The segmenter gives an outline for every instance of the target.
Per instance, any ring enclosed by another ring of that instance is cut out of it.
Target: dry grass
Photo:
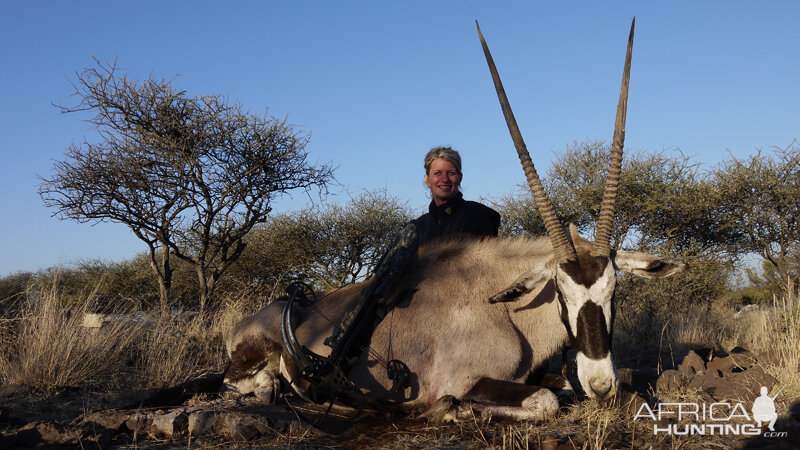
[[[266,305],[254,303],[245,297],[238,296],[225,298],[221,303],[219,307],[214,310],[212,315],[209,320],[211,329],[226,340],[231,336],[237,323],[247,316],[256,312]]]
[[[761,345],[754,348],[760,351],[770,351],[775,357],[764,364],[766,370],[779,380],[780,385],[785,386],[784,398],[796,399],[800,397],[800,296],[796,285],[790,282],[786,287],[783,298],[776,298],[772,309],[763,314],[764,328]]]
[[[102,329],[90,329],[82,326],[84,315],[95,306],[92,297],[81,307],[70,311],[60,307],[58,285],[54,282],[48,290],[40,294],[39,298],[22,306],[19,316],[8,320],[9,325],[3,330],[3,347],[0,351],[0,377],[7,383],[23,384],[45,391],[84,385],[112,385],[118,374],[124,373],[133,347],[140,332],[140,325],[132,321],[117,321]]]
[[[158,317],[130,313],[119,315],[100,329],[83,327],[84,314],[95,311],[97,305],[91,296],[80,308],[69,310],[63,308],[57,280],[44,291],[22,303],[16,315],[0,320],[0,337],[4,344],[0,351],[0,381],[9,384],[23,384],[42,391],[51,391],[69,387],[90,386],[112,389],[123,383],[126,388],[143,388],[172,386],[207,373],[221,371],[224,365],[223,336],[230,333],[235,323],[246,314],[241,310],[243,302],[226,302],[211,319]]]
[[[158,317],[145,329],[138,344],[140,348],[138,362],[139,373],[146,387],[172,386],[208,373],[221,370],[221,339],[198,318],[183,321],[170,317]]]

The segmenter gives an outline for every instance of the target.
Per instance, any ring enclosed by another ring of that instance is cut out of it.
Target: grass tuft
[[[88,385],[111,385],[117,377],[125,373],[130,360],[129,356],[142,327],[134,321],[116,321],[100,329],[87,328],[83,326],[84,316],[96,306],[93,295],[80,307],[69,310],[61,307],[57,280],[34,300],[23,304],[16,317],[6,319],[9,324],[3,331],[4,346],[0,351],[0,375],[6,383],[26,385],[44,391]]]

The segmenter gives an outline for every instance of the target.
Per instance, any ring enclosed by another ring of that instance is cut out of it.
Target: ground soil
[[[22,385],[0,386],[0,448],[24,448],[29,447],[170,449],[175,448],[451,448],[538,448],[557,449],[590,448],[706,447],[733,448],[798,448],[800,440],[800,403],[788,407],[789,416],[782,416],[775,428],[789,432],[788,439],[750,439],[697,436],[680,439],[659,438],[647,435],[646,427],[630,426],[636,406],[624,403],[642,401],[655,402],[658,368],[677,368],[688,354],[636,354],[635,359],[622,364],[630,369],[620,371],[622,394],[615,405],[616,422],[603,424],[603,420],[580,418],[574,405],[565,404],[559,417],[548,424],[523,424],[480,418],[457,423],[437,424],[409,417],[377,412],[359,412],[308,404],[288,394],[275,405],[266,405],[252,396],[238,399],[222,399],[215,393],[221,379],[220,373],[167,389],[103,392],[86,388],[47,392],[36,392]],[[131,425],[134,417],[151,418],[171,415],[185,419],[169,421],[169,432],[157,431],[149,424]],[[192,436],[189,430],[200,416],[215,418],[214,426],[197,436]],[[550,370],[561,363],[554,362]]]

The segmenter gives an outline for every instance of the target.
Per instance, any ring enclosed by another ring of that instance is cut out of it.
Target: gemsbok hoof
[[[442,397],[431,405],[428,409],[418,416],[419,419],[425,419],[430,422],[437,423],[452,423],[464,418],[472,417],[472,412],[470,408],[465,408],[460,401],[450,394]]]

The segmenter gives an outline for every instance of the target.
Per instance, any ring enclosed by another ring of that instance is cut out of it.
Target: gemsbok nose
[[[590,388],[597,397],[598,399],[603,400],[613,395],[613,391],[612,388],[614,384],[614,380],[609,378],[602,377],[594,377],[589,381]]]

